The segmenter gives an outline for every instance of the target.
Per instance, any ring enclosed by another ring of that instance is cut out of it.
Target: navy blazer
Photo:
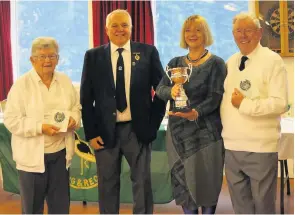
[[[110,44],[108,44],[88,50],[85,55],[81,82],[80,97],[82,108],[82,117],[85,136],[87,141],[100,135],[103,140],[105,148],[113,148],[115,144],[116,109],[115,87],[110,52]],[[151,88],[155,89],[161,80],[164,73],[159,57],[157,49],[153,46],[140,43],[131,42],[131,63],[136,61],[135,65],[131,65],[130,96],[130,105],[132,121],[132,126],[137,136],[138,140],[144,143],[151,143],[155,138],[158,130],[165,113],[165,102],[161,100],[155,95],[152,101]],[[140,59],[135,61],[135,53],[139,53]]]

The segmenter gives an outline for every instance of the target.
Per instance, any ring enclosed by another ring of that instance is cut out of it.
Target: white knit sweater
[[[237,53],[230,57],[227,63],[228,73],[225,83],[225,91],[221,106],[221,116],[223,127],[222,135],[226,149],[237,151],[258,152],[277,152],[278,141],[280,137],[280,115],[286,111],[288,102],[287,99],[287,73],[282,58],[277,54],[269,49],[258,44],[257,48],[253,52],[247,56],[249,58],[243,71],[238,70],[242,57],[241,53]],[[235,108],[231,102],[231,96],[235,87],[239,89],[246,97],[242,102],[239,109]]]

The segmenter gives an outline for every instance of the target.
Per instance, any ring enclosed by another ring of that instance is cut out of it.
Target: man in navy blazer
[[[152,99],[151,88],[155,89],[164,74],[157,49],[153,46],[145,44],[132,42],[130,40],[132,24],[130,15],[127,11],[118,9],[108,15],[106,21],[106,31],[111,43],[87,51],[85,55],[81,85],[81,99],[83,124],[86,138],[95,151],[99,184],[99,203],[100,213],[106,213],[119,214],[120,178],[122,156],[124,155],[130,167],[134,202],[133,212],[137,214],[142,213],[148,214],[153,213],[153,199],[151,185],[150,167],[151,155],[151,142],[156,139],[157,132],[165,113],[165,103],[155,95]]]

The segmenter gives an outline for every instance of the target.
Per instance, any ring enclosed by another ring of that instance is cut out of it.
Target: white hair
[[[261,28],[261,26],[258,18],[253,14],[251,14],[246,12],[242,12],[238,14],[233,18],[233,26],[237,20],[250,19],[251,19],[256,26],[257,28]]]
[[[34,39],[32,43],[31,51],[31,55],[35,54],[36,51],[41,49],[48,48],[52,48],[56,50],[56,53],[59,53],[59,47],[57,41],[52,37],[39,37],[35,39]]]
[[[127,10],[119,9],[117,9],[113,11],[107,15],[106,20],[106,27],[109,27],[110,22],[111,18],[112,15],[117,14],[124,14],[128,16],[129,18],[130,26],[132,26],[132,20],[130,15]]]

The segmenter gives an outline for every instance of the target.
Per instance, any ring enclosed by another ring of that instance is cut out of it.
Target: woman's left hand
[[[194,109],[190,110],[192,111],[186,112],[174,112],[170,111],[169,110],[168,115],[172,116],[176,116],[188,119],[188,120],[193,121],[197,119],[198,117],[198,112]]]
[[[68,131],[71,130],[75,129],[76,125],[76,122],[70,115],[68,127],[67,129]]]

